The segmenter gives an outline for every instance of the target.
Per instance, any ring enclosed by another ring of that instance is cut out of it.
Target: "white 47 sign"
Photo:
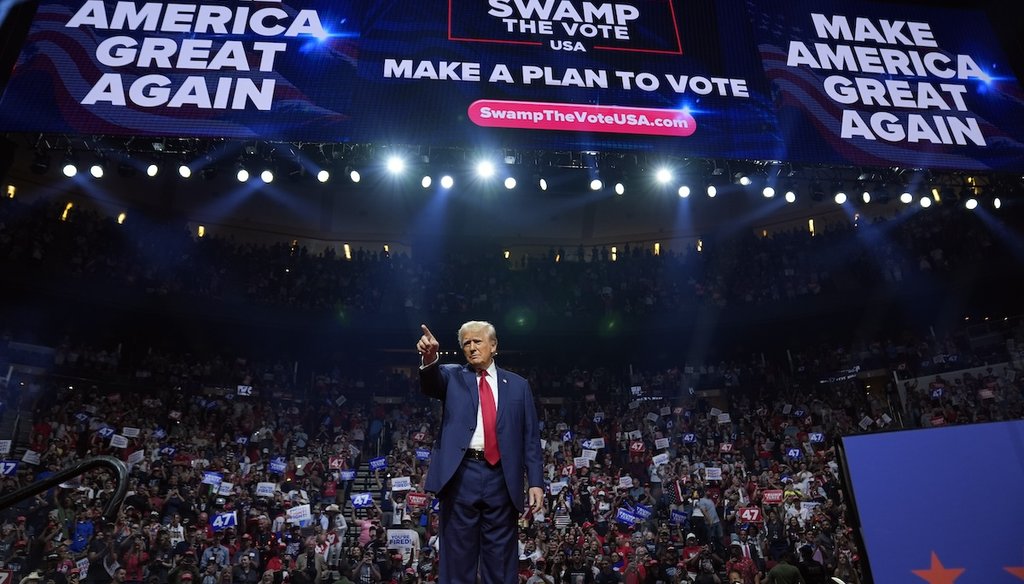
[[[11,584],[13,580],[13,575],[12,570],[0,569],[0,584]]]
[[[763,517],[761,509],[757,507],[745,507],[737,509],[737,520],[748,523],[758,523],[763,522]]]

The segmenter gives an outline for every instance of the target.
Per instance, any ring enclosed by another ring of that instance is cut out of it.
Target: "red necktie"
[[[500,454],[496,431],[496,407],[493,395],[487,379],[487,371],[483,369],[480,373],[479,391],[484,437],[484,451],[485,459],[492,465],[497,464],[500,459]]]

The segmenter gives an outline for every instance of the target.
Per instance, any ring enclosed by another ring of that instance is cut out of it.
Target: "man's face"
[[[465,356],[469,364],[477,370],[485,369],[491,365],[497,344],[496,340],[488,337],[486,329],[481,327],[476,329],[467,329],[463,334],[461,339],[462,347]]]

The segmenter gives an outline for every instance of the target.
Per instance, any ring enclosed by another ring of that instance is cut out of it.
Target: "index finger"
[[[421,324],[421,331],[422,329],[424,335],[428,337],[429,339],[433,339],[434,337],[429,329],[425,324]]]

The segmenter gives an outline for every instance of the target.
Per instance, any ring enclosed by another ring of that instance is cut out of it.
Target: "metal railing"
[[[106,467],[115,474],[117,486],[103,513],[106,520],[112,522],[116,519],[118,510],[127,494],[128,484],[128,470],[123,461],[111,456],[97,456],[80,462],[76,465],[58,472],[44,479],[22,488],[0,498],[0,512],[21,501],[27,499],[96,468]]]

